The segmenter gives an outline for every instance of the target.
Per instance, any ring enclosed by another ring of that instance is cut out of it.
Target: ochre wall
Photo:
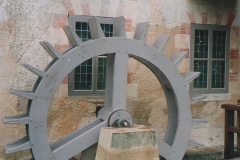
[[[240,15],[240,1],[235,0],[230,2],[226,0],[217,2],[213,0],[200,0],[196,1],[188,0],[87,0],[24,0],[20,1],[14,0],[0,0],[0,63],[1,67],[0,76],[0,118],[10,115],[17,115],[26,112],[27,99],[9,94],[7,90],[11,88],[30,91],[37,77],[20,65],[27,63],[40,69],[44,69],[51,59],[39,44],[40,41],[49,41],[58,51],[62,52],[68,48],[68,41],[61,27],[68,25],[68,14],[113,17],[124,16],[126,20],[126,29],[128,38],[132,38],[135,30],[137,23],[148,21],[150,26],[148,34],[147,43],[152,45],[159,34],[170,34],[171,36],[165,54],[168,57],[177,51],[186,51],[188,54],[178,69],[181,74],[189,70],[189,59],[190,27],[190,23],[231,25],[230,59],[230,94],[212,95],[205,100],[192,106],[192,116],[207,119],[208,123],[193,126],[191,139],[196,140],[210,148],[218,148],[222,149],[224,132],[224,113],[220,106],[222,103],[235,103],[240,96],[239,65],[239,56],[240,42],[239,37]],[[127,102],[128,110],[131,112],[136,123],[146,125],[155,129],[157,136],[163,137],[166,129],[167,121],[167,106],[165,96],[158,81],[151,71],[143,65],[132,58],[129,58]],[[67,92],[67,86],[68,80],[67,76],[62,82],[57,91],[53,100],[49,113],[48,123],[49,133],[49,142],[53,142],[95,118],[95,109],[96,105],[105,103],[103,98],[89,97],[68,97]],[[25,135],[25,126],[21,125],[5,125],[0,122],[0,159],[29,159],[30,152],[26,151],[7,155],[6,156],[4,146],[8,143],[18,139]]]

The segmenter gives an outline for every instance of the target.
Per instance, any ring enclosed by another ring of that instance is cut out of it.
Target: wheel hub
[[[124,110],[116,110],[112,112],[108,119],[108,126],[111,127],[122,128],[127,127],[131,127],[132,125],[132,117],[130,113],[128,111]]]

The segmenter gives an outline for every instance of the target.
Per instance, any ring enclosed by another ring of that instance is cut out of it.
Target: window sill
[[[224,93],[220,94],[202,94],[207,96],[205,99],[201,100],[205,102],[214,101],[220,101],[231,100],[231,93]]]

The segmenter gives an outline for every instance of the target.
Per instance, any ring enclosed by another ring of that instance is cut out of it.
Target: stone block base
[[[114,128],[106,127],[101,129],[101,131],[97,150],[96,159],[97,160],[159,160],[159,157],[158,150],[156,142],[155,133],[153,130],[148,128],[144,126],[134,126],[131,128]]]

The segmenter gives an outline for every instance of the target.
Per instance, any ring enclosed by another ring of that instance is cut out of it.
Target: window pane
[[[194,78],[193,87],[196,88],[207,88],[208,71],[207,68],[208,70],[208,61],[206,60],[194,60],[194,71],[199,72],[201,72],[200,76],[195,79]]]
[[[213,61],[212,62],[212,86],[210,87],[215,88],[224,88],[225,72],[225,61],[215,60]]]
[[[212,58],[223,59],[225,58],[225,47],[226,35],[226,31],[218,31],[214,30],[213,33],[213,48],[212,53],[213,51]]]
[[[75,68],[74,81],[74,90],[92,90],[92,59],[91,59],[89,60],[88,60],[82,63],[82,64]]]
[[[75,68],[74,81],[74,90],[83,90],[87,91],[87,90],[91,91],[92,89],[92,59],[91,59],[84,62],[77,67]],[[76,22],[76,32],[79,37],[80,37],[82,41],[86,41],[90,39],[91,39],[91,37],[88,23],[86,22]]]
[[[111,24],[101,24],[101,27],[106,37],[112,37],[113,33],[113,25]]]
[[[194,53],[194,58],[208,58],[208,30],[195,30],[195,38]]]
[[[91,37],[88,23],[86,22],[76,22],[76,31],[77,35],[81,38],[82,41],[86,41],[90,39],[91,39]]]
[[[98,67],[97,82],[97,90],[105,90],[105,83],[106,73],[106,69],[107,57],[105,56],[99,56],[98,59]]]

